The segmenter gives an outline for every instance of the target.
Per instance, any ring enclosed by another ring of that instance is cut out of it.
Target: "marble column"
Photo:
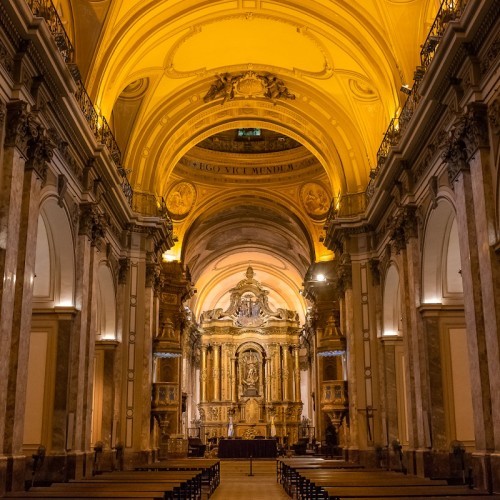
[[[448,176],[455,193],[457,225],[461,257],[465,315],[474,413],[475,452],[473,458],[474,477],[479,488],[489,489],[498,486],[492,484],[490,450],[498,449],[498,436],[500,396],[497,389],[500,366],[498,331],[498,294],[498,263],[495,259],[490,238],[494,233],[493,228],[495,212],[488,157],[488,131],[485,123],[486,113],[482,106],[474,105],[469,113],[460,117],[445,142],[442,158],[447,164]],[[497,479],[493,477],[493,483],[499,483]]]
[[[207,346],[202,344],[201,349],[201,371],[200,376],[201,380],[200,395],[200,402],[202,403],[207,402]]]
[[[282,360],[282,375],[281,379],[283,399],[285,401],[290,400],[288,374],[289,376],[289,365],[288,360],[289,356],[288,349],[288,344],[284,344],[281,346]]]
[[[136,342],[137,347],[136,352],[136,359],[138,370],[135,391],[136,395],[139,399],[134,406],[140,418],[136,418],[136,427],[140,427],[140,453],[150,453],[152,447],[150,427],[151,415],[152,366],[153,342],[153,336],[155,321],[155,292],[156,280],[160,273],[158,265],[153,262],[147,262],[145,269],[145,286],[141,294],[143,297],[143,323],[138,323]]]
[[[490,374],[487,360],[491,359],[488,355],[489,349],[485,324],[483,296],[481,285],[480,255],[478,245],[476,210],[476,202],[470,166],[467,160],[469,156],[465,146],[464,137],[452,135],[448,140],[443,157],[447,164],[449,177],[455,192],[457,225],[461,258],[461,273],[463,282],[465,318],[466,324],[474,415],[474,429],[476,450],[483,452],[494,448],[494,440],[492,416],[492,395],[490,389]],[[496,383],[498,379],[498,373],[491,382]]]
[[[231,359],[231,377],[232,375],[231,384],[231,401],[236,403],[237,399],[237,374],[236,361],[236,357],[232,356]]]
[[[14,314],[10,342],[10,349],[6,412],[3,444],[4,452],[13,456],[13,472],[12,476],[15,490],[23,486],[24,461],[22,453],[27,382],[27,371],[31,326],[32,301],[36,252],[36,243],[38,224],[41,185],[46,179],[47,164],[52,158],[53,144],[46,138],[44,129],[33,121],[31,124],[28,116],[28,126],[31,130],[26,150],[26,161],[24,167],[22,193],[17,203],[21,205],[18,237],[13,310]]]
[[[0,273],[2,280],[0,287],[0,439],[0,456],[5,450],[4,444],[5,432],[5,412],[12,403],[7,401],[8,397],[9,370],[13,320],[19,237],[21,224],[24,171],[27,155],[28,141],[33,138],[34,131],[29,125],[28,103],[21,101],[15,101],[6,106],[0,103],[0,113],[1,139],[5,139],[2,149],[2,164],[0,170]]]
[[[491,174],[490,155],[490,144],[486,120],[486,106],[479,104],[470,105],[468,118],[471,124],[471,130],[468,135],[470,173],[471,177],[471,186],[474,203],[474,212],[480,281],[480,285],[483,307],[483,313],[489,372],[494,440],[495,457],[496,465],[500,464],[500,392],[497,387],[500,373],[500,260],[495,249],[498,239],[497,223],[498,219],[498,198],[497,185]],[[497,476],[495,488],[500,489],[500,477]]]
[[[401,281],[405,284],[402,288],[402,299],[403,317],[405,321],[405,333],[408,362],[411,383],[409,395],[413,412],[410,421],[413,425],[410,435],[414,437],[410,443],[415,449],[426,449],[432,446],[430,433],[428,431],[432,408],[429,407],[430,392],[427,356],[428,350],[427,342],[428,338],[423,331],[422,318],[417,308],[420,304],[421,290],[420,286],[421,280],[421,266],[420,243],[417,237],[416,216],[414,207],[412,207],[405,210],[402,222],[405,229],[406,246],[402,253]],[[419,469],[417,473],[423,473],[423,469]],[[439,391],[438,387],[434,387],[435,391]]]

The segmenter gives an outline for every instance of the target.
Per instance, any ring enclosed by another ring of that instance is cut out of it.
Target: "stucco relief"
[[[196,191],[194,185],[188,182],[179,182],[171,188],[167,196],[166,205],[169,212],[173,218],[180,218],[186,216],[194,205],[196,198]]]
[[[324,187],[317,183],[311,182],[303,185],[300,191],[300,196],[302,204],[307,212],[312,218],[319,219],[325,217],[330,207],[330,197]]]

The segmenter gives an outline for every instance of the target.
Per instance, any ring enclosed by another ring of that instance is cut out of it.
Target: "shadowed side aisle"
[[[263,460],[253,461],[253,476],[248,475],[250,470],[248,461],[225,460],[221,460],[221,481],[219,486],[214,493],[210,500],[233,500],[242,499],[249,500],[288,499],[290,498],[285,492],[282,487],[276,480],[276,460]]]

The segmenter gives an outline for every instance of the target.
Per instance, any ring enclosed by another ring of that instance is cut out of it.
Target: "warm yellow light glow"
[[[70,300],[61,300],[57,305],[56,307],[71,307],[73,306],[73,302]]]
[[[326,280],[326,278],[324,274],[319,274],[316,276],[316,280],[320,282],[322,282]]]
[[[178,260],[178,257],[170,252],[171,251],[167,251],[163,253],[162,257],[164,262],[174,262]]]

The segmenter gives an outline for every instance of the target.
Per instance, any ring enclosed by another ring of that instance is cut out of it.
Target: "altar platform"
[[[218,458],[249,458],[250,456],[253,458],[276,458],[277,454],[277,440],[273,438],[267,439],[220,439],[218,447]]]

